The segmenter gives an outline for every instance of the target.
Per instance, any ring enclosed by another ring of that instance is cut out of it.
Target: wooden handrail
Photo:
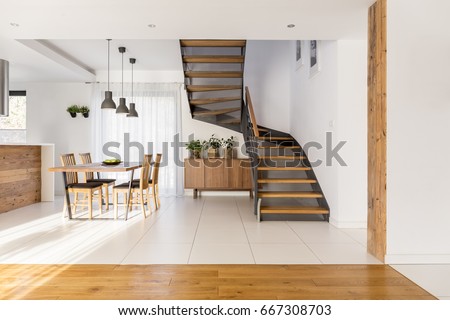
[[[255,116],[251,99],[249,90],[247,86],[245,88],[246,100],[248,108],[250,119],[250,120],[252,124],[253,132],[255,137],[259,137],[259,132],[258,127]]]

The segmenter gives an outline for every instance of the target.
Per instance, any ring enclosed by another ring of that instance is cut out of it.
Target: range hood
[[[5,60],[0,59],[0,117],[9,115],[9,62]]]

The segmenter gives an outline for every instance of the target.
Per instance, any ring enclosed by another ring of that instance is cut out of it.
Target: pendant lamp
[[[136,61],[136,59],[134,58],[130,58],[130,62],[132,70],[131,92],[131,100],[129,114],[128,113],[127,117],[138,117],[138,114],[135,108],[135,106],[133,94],[133,67]]]
[[[129,112],[129,110],[127,106],[126,105],[126,99],[124,98],[123,85],[123,55],[126,51],[126,48],[124,47],[119,47],[119,51],[122,55],[122,96],[123,97],[119,98],[119,105],[116,110],[116,113],[119,114],[128,114]]]
[[[108,89],[109,90],[105,91],[105,98],[101,105],[101,109],[116,109],[116,105],[112,98],[112,93],[110,90],[110,44],[111,39],[107,39],[108,43]]]

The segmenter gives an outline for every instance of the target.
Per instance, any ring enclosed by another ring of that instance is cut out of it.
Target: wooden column
[[[0,146],[0,213],[26,206],[41,201],[41,146],[24,146],[12,145],[10,146]]]
[[[367,244],[368,252],[384,262],[386,251],[386,132],[387,128],[386,113],[386,79],[387,75],[386,56],[387,49],[386,36],[386,0],[379,0],[369,9],[368,34],[368,235]]]

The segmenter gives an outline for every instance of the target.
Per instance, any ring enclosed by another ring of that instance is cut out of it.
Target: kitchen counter
[[[48,168],[54,166],[54,145],[45,143],[39,144],[7,143],[0,144],[0,213],[5,212],[32,204],[37,202],[54,200],[54,173],[48,172]]]

